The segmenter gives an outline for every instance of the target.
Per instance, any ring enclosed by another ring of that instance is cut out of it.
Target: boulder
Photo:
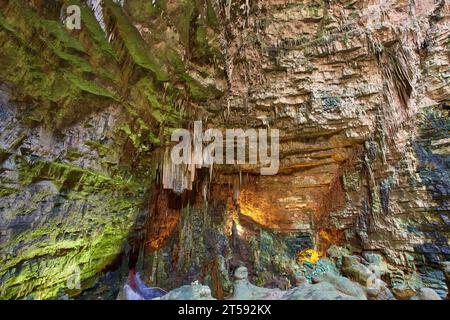
[[[327,256],[334,259],[339,259],[343,257],[343,256],[347,256],[351,254],[351,253],[347,248],[341,247],[335,245],[331,245],[327,251]]]
[[[201,285],[197,280],[190,285],[186,285],[171,291],[164,296],[153,299],[154,300],[215,300],[211,295],[211,289],[207,286]]]
[[[408,300],[415,296],[417,292],[415,289],[410,286],[406,284],[402,284],[395,286],[392,288],[392,292],[397,299],[402,300]]]
[[[359,300],[366,300],[367,298],[365,292],[359,284],[354,282],[349,279],[335,274],[331,272],[326,272],[321,275],[315,280],[319,283],[327,282],[334,286],[334,288],[338,291],[355,298]]]
[[[373,272],[366,266],[359,262],[358,258],[354,256],[342,256],[342,263],[341,270],[343,274],[363,285],[368,286],[375,277]]]
[[[413,300],[442,300],[441,298],[433,289],[429,288],[421,288],[417,294],[410,299]]]
[[[359,285],[346,278],[337,275],[331,272],[325,272],[314,279],[315,284],[306,283],[302,283],[298,286],[289,290],[285,291],[278,289],[271,289],[258,287],[252,284],[248,280],[248,270],[244,267],[240,267],[235,271],[234,292],[231,300],[367,300],[365,293]]]
[[[346,294],[336,289],[334,285],[328,282],[320,282],[316,284],[305,284],[290,290],[283,295],[282,300],[366,300],[362,298],[360,298]]]
[[[376,274],[377,278],[378,278],[384,275],[388,272],[388,264],[386,263],[381,255],[377,253],[367,252],[363,252],[362,256],[369,264],[367,267],[371,272]]]
[[[234,275],[234,287],[233,294],[230,300],[273,300],[281,298],[285,292],[279,289],[270,289],[266,288],[258,287],[249,282],[248,277],[248,271],[246,267],[241,266],[236,269]]]

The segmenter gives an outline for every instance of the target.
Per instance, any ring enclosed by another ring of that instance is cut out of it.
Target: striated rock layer
[[[255,286],[286,289],[314,276],[296,261],[303,249],[314,249],[317,255],[330,256],[330,246],[337,244],[373,263],[373,253],[381,254],[391,267],[381,276],[397,297],[433,296],[420,286],[433,289],[442,297],[447,296],[450,227],[449,108],[449,3],[443,0],[330,1],[312,0],[267,0],[67,1],[0,1],[1,86],[0,113],[0,251],[0,298],[108,297],[115,297],[130,268],[142,270],[145,282],[168,290],[199,281],[209,286],[215,299],[230,297],[233,290],[232,273],[237,267],[245,265]],[[166,157],[173,128],[192,128],[195,120],[203,120],[203,128],[267,128],[280,130],[280,169],[276,176],[261,176],[256,165],[217,165],[200,168],[175,167]],[[82,30],[67,31],[61,23],[61,10],[74,2],[82,8]],[[342,271],[357,282],[367,281],[368,271],[351,259],[342,259]],[[80,286],[67,286],[74,273],[80,279]],[[331,266],[319,264],[324,272]]]

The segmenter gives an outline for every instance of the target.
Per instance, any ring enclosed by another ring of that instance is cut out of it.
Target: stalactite
[[[364,161],[368,175],[369,179],[368,178],[368,182],[370,197],[370,222],[372,222],[368,224],[368,230],[372,232],[376,230],[376,226],[380,225],[378,219],[381,212],[381,202],[378,189],[375,178],[372,168],[371,160],[369,158],[367,154],[368,145],[366,142],[366,153],[364,157]]]
[[[87,0],[87,5],[90,7],[94,14],[96,18],[99,23],[100,27],[106,32],[106,26],[103,14],[103,0]]]
[[[225,14],[226,12],[226,18],[229,19],[231,18],[231,12],[232,0],[227,0],[226,9]]]
[[[402,45],[398,43],[395,47],[388,51],[388,64],[384,65],[383,70],[387,79],[388,79],[394,84],[399,98],[402,104],[406,108],[408,108],[408,104],[412,91],[412,73],[409,66],[407,53]]]

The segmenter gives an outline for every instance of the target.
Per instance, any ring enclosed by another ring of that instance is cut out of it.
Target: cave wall
[[[314,248],[324,253],[330,244],[350,245],[355,252],[376,251],[406,273],[418,272],[426,284],[444,294],[447,289],[441,264],[449,260],[448,169],[449,27],[449,4],[444,0],[334,1],[302,1],[124,0],[121,5],[113,1],[13,1],[0,1],[1,118],[0,293],[1,298],[55,298],[62,294],[72,297],[102,285],[98,279],[108,271],[121,270],[119,278],[125,278],[129,268],[142,269],[146,281],[169,289],[200,279],[211,286],[216,297],[227,297],[231,288],[229,276],[240,263],[248,266],[253,281],[261,286],[284,287],[297,282],[299,269],[294,260],[297,249]],[[182,127],[191,129],[193,120],[202,120],[205,128],[274,128],[280,130],[280,173],[263,178],[255,166],[219,166],[198,170],[192,189],[179,194],[163,188],[164,153],[172,129]],[[82,30],[67,31],[60,21],[61,11],[70,3],[82,7]],[[68,290],[66,282],[73,265],[80,267],[81,289]]]
[[[424,283],[445,296],[446,287],[442,264],[448,260],[448,213],[446,207],[448,160],[448,99],[448,3],[441,1],[416,2],[408,1],[257,1],[251,2],[229,1],[220,8],[223,25],[222,35],[225,46],[224,54],[229,91],[220,117],[208,117],[210,127],[243,128],[275,128],[280,130],[280,172],[274,177],[260,177],[253,166],[241,165],[234,168],[215,166],[209,189],[228,194],[226,206],[236,208],[237,216],[229,209],[222,209],[228,217],[244,223],[249,221],[259,230],[269,230],[274,238],[292,237],[287,243],[298,249],[311,240],[310,246],[324,252],[331,243],[350,244],[355,252],[377,251],[406,274],[419,273]],[[233,254],[225,256],[230,269],[236,259],[249,266],[252,275],[258,279],[263,271],[253,268],[257,259]],[[292,284],[295,280],[294,267],[286,266],[277,272],[273,265],[265,265],[277,277],[288,275]],[[204,275],[211,276],[207,264],[214,260],[213,256],[203,258]],[[199,242],[177,240],[176,247],[190,247]],[[190,224],[180,223],[175,232],[184,233]],[[251,242],[254,234],[245,232],[240,238]],[[233,237],[232,231],[223,228],[229,240]],[[287,250],[287,259],[295,259]],[[266,279],[261,284],[270,285],[271,281]],[[211,206],[209,198],[203,202]],[[280,258],[284,251],[279,246]]]
[[[0,298],[45,299],[78,297],[87,294],[115,298],[121,283],[138,261],[144,242],[148,202],[160,171],[160,150],[173,128],[182,127],[189,117],[187,110],[221,97],[223,72],[214,66],[215,60],[220,61],[220,54],[211,35],[216,20],[208,2],[152,2],[129,1],[121,5],[111,1],[16,1],[0,1],[1,121],[0,153],[1,157],[0,253]],[[66,8],[70,3],[81,7],[81,30],[67,30],[61,20]]]

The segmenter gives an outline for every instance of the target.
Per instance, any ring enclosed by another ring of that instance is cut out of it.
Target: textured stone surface
[[[171,291],[166,295],[160,298],[155,298],[162,300],[215,300],[211,295],[211,291],[209,287],[203,286],[196,282],[189,286],[187,285],[176,289]]]
[[[110,0],[89,1],[90,7],[82,1],[16,1],[0,2],[0,56],[3,66],[0,71],[0,298],[50,298],[96,294],[112,281],[103,273],[111,269],[119,280],[106,296],[116,296],[129,268],[141,269],[144,282],[169,290],[198,281],[210,287],[214,298],[231,297],[233,269],[246,265],[250,281],[259,287],[286,290],[303,282],[291,297],[328,298],[349,298],[328,281],[311,284],[315,277],[328,271],[336,273],[329,263],[320,262],[318,266],[296,263],[296,252],[305,249],[315,249],[321,256],[328,256],[338,270],[364,285],[370,272],[387,285],[386,290],[370,291],[369,297],[391,298],[389,287],[397,297],[408,298],[425,285],[444,298],[448,291],[450,181],[449,160],[449,2],[442,0],[330,1],[290,0],[176,1],[124,0],[120,6]],[[276,128],[280,130],[280,172],[277,176],[260,177],[258,168],[250,165],[216,166],[197,170],[192,180],[192,190],[162,190],[165,147],[172,128],[192,128],[193,120],[203,120],[204,127]],[[70,2],[82,6],[83,30],[68,32],[59,21],[61,9]],[[81,289],[72,290],[67,288],[73,264],[80,267]],[[349,256],[360,256],[359,261],[348,264]]]
[[[417,295],[411,298],[411,300],[442,300],[440,296],[432,289],[428,288],[421,288]]]

